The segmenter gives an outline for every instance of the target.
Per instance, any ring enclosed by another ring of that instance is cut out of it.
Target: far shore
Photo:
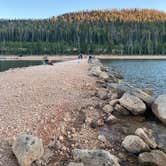
[[[117,60],[115,59],[123,60],[127,59],[128,60],[166,60],[166,55],[154,55],[156,56],[152,55],[123,55],[125,56],[119,55],[96,55],[97,58],[102,59],[110,59]],[[33,55],[28,56],[24,56],[20,57],[16,55],[0,55],[0,60],[43,60],[44,55],[37,55],[31,56]],[[77,59],[77,55],[52,55],[48,56],[48,59],[55,61],[58,60],[56,61],[60,60],[65,61]]]

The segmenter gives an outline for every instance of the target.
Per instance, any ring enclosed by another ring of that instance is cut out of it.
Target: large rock
[[[136,115],[143,114],[146,110],[146,106],[139,98],[128,93],[125,93],[119,101],[121,105],[129,110],[132,114]]]
[[[139,137],[134,135],[130,135],[126,137],[122,143],[122,145],[128,152],[132,153],[137,154],[141,152],[148,151],[149,149],[148,145]]]
[[[126,92],[132,94],[132,95],[137,97],[141,99],[143,101],[148,105],[151,105],[153,102],[153,98],[149,95],[140,89],[138,88],[136,88],[131,85],[127,83],[124,82],[120,84],[109,84],[110,87],[113,88],[122,93]]]
[[[101,165],[108,166],[120,166],[119,161],[118,163],[118,158],[115,156],[111,154],[107,151],[103,150],[89,150],[83,149],[85,150],[78,149],[76,149],[73,151],[74,159],[79,160],[84,163],[84,166],[103,166]]]
[[[101,99],[103,100],[108,99],[108,90],[104,88],[100,88],[97,93],[97,96]]]
[[[126,115],[124,116],[130,115],[130,112],[122,106],[120,104],[116,104],[114,108],[115,110],[115,114],[116,112],[119,113],[121,115]]]
[[[109,75],[105,72],[101,72],[99,76],[99,78],[100,78],[106,81],[109,80]]]
[[[44,151],[43,144],[42,145],[42,140],[36,137],[29,135],[24,134],[24,135],[19,136],[14,143],[12,147],[13,152],[17,158],[20,165],[21,166],[30,166],[32,162],[33,162],[38,159],[43,155]]]
[[[156,166],[165,166],[166,164],[166,154],[161,151],[157,150],[154,150],[150,152],[151,153],[145,152],[140,154],[138,158],[139,160],[140,165],[141,165],[145,166],[143,165]]]
[[[95,65],[91,67],[89,71],[89,75],[93,75],[94,76],[99,77],[101,73],[102,73],[101,68],[99,65]]]
[[[143,128],[138,128],[135,132],[135,134],[141,138],[141,140],[142,138],[144,142],[148,145],[149,145],[150,148],[154,149],[158,146],[157,145],[153,136],[152,135],[152,131],[145,128],[141,129]]]
[[[160,95],[155,101],[152,106],[152,110],[154,114],[159,118],[157,119],[161,119],[159,120],[165,124],[166,124],[166,94],[162,95]]]

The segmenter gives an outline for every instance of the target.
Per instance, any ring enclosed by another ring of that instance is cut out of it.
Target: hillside
[[[74,54],[79,54],[80,52],[88,54],[117,54],[138,55],[146,54],[151,55],[166,54],[166,13],[160,11],[145,9],[125,9],[123,10],[109,10],[85,11],[65,14],[60,16],[47,19],[25,20],[0,20],[0,54]]]
[[[161,11],[149,9],[127,9],[119,10],[116,9],[112,10],[103,10],[85,11],[72,13],[68,13],[58,17],[53,17],[55,21],[60,20],[62,20],[66,22],[88,22],[86,21],[95,22],[101,21],[104,22],[118,21],[123,22],[151,22],[162,21],[166,21],[166,13]]]

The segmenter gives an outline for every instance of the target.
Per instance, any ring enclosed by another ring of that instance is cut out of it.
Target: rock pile
[[[97,97],[105,103],[102,108],[104,116],[104,122],[110,125],[118,122],[118,118],[116,118],[116,115],[135,116],[143,116],[147,114],[155,115],[163,124],[166,124],[166,110],[165,112],[166,104],[166,95],[161,95],[154,101],[153,97],[150,94],[152,93],[146,93],[147,91],[136,88],[126,83],[119,80],[124,78],[114,71],[110,71],[107,74],[107,70],[102,71],[102,65],[97,59],[97,64],[94,59],[93,65],[92,63],[89,70],[90,74],[98,78],[98,90],[97,88],[98,93]],[[164,164],[166,161],[165,154],[162,149],[158,150],[156,149],[160,148],[157,144],[152,134],[152,131],[146,128],[137,128],[134,135],[129,135],[125,137],[122,143],[123,148],[130,153],[139,154],[139,163],[142,165],[150,164],[159,166]],[[101,75],[102,72],[102,77]]]

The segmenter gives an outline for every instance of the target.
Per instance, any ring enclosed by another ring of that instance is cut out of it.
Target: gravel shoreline
[[[86,96],[89,90],[86,86],[94,87],[95,82],[94,78],[88,76],[88,65],[85,59],[79,62],[76,60],[67,62],[57,63],[52,66],[43,65],[25,68],[17,69],[0,73],[0,122],[0,139],[11,139],[19,134],[24,132],[33,134],[38,136],[42,138],[45,143],[49,142],[51,138],[57,131],[58,126],[62,119],[65,112],[71,111],[75,109],[78,109],[91,102],[83,96]]]

